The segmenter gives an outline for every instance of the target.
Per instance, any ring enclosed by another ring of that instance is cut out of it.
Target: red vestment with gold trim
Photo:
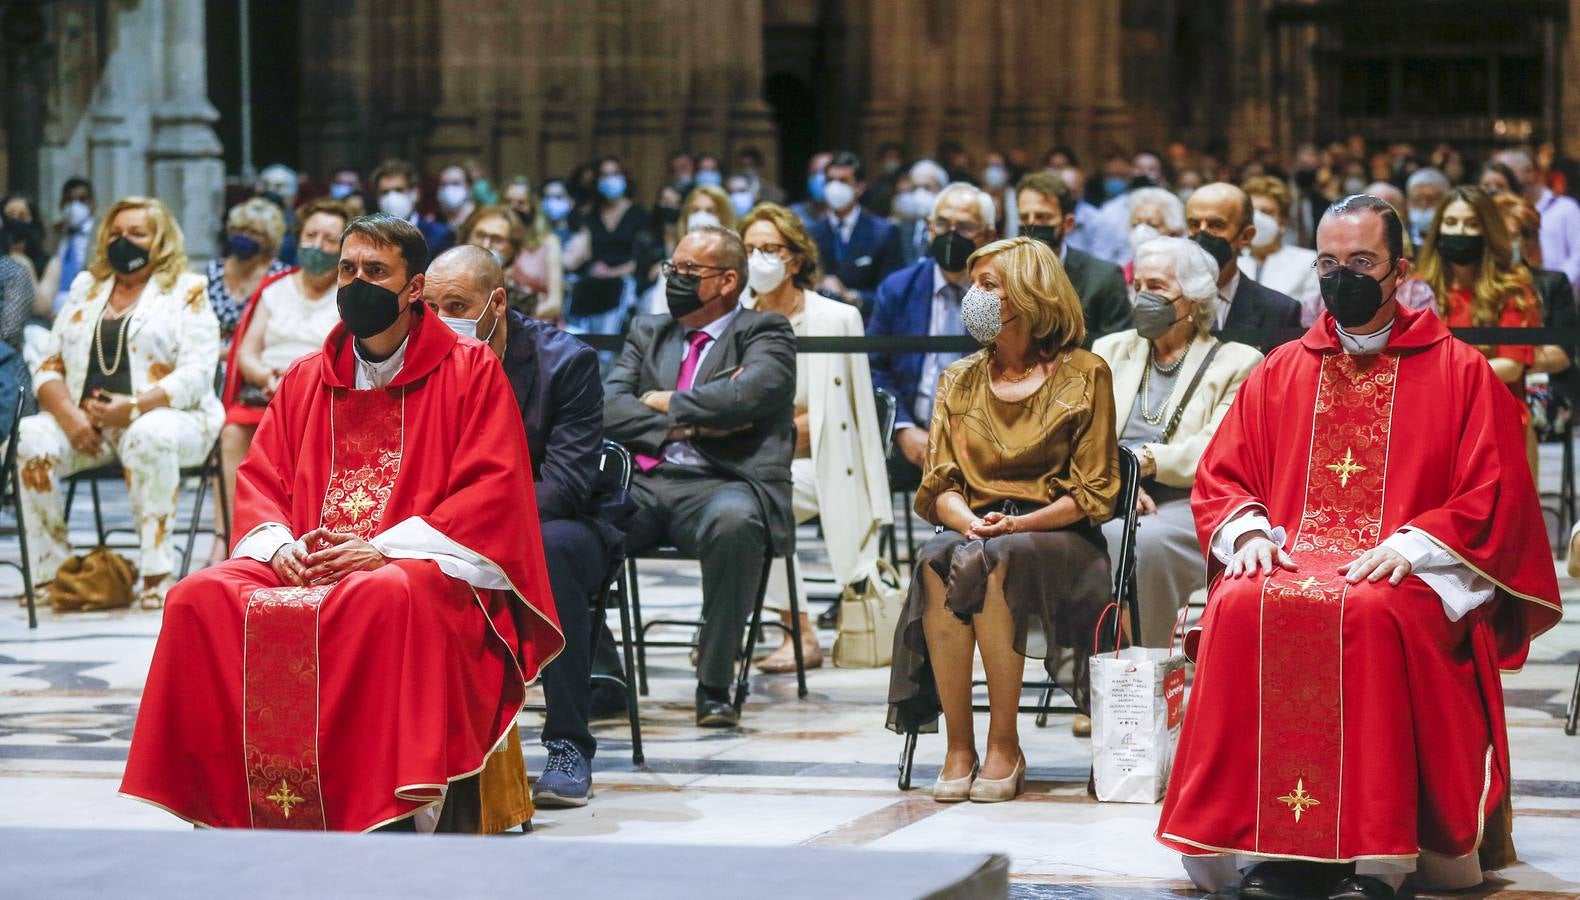
[[[436,803],[448,782],[476,773],[512,725],[531,680],[564,646],[546,575],[528,454],[517,405],[499,362],[485,344],[461,340],[417,304],[401,370],[385,389],[356,391],[353,343],[342,324],[330,335],[322,352],[303,358],[286,373],[239,471],[234,534],[238,539],[263,523],[283,523],[297,538],[320,526],[371,539],[414,516],[449,541],[494,565],[515,591],[478,589],[445,573],[432,559],[402,558],[325,587],[284,587],[267,564],[236,558],[183,579],[171,592],[136,724],[121,791],[197,823],[218,827],[367,830]]]
[[[1197,655],[1197,672],[1158,830],[1159,841],[1185,855],[1242,854],[1332,862],[1415,857],[1422,849],[1457,858],[1479,849],[1487,814],[1504,799],[1510,776],[1499,670],[1522,666],[1531,639],[1561,618],[1555,574],[1515,402],[1478,352],[1453,338],[1433,312],[1400,310],[1385,351],[1364,357],[1342,353],[1332,317],[1325,312],[1300,342],[1279,349],[1248,379],[1205,454],[1194,485],[1193,506],[1212,585]],[[1345,582],[1337,568],[1405,527],[1424,535],[1496,587],[1494,598],[1451,622],[1437,594],[1415,575],[1398,585]],[[1220,527],[1250,507],[1289,530],[1286,546],[1298,567],[1267,577],[1219,578],[1223,567],[1209,550]]]

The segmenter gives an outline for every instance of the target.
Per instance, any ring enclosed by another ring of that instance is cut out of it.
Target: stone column
[[[871,156],[882,143],[890,141],[907,143],[912,156],[930,155],[933,149],[908,142],[914,136],[907,132],[916,124],[906,114],[906,86],[910,81],[904,63],[918,35],[907,33],[905,27],[919,17],[907,13],[905,0],[871,0],[868,6],[869,20],[863,30],[866,42],[869,94],[860,114],[858,130],[862,152]]]
[[[1580,78],[1580,23],[1580,0],[1569,0],[1568,27],[1560,45],[1561,59],[1559,66],[1562,84],[1569,88],[1560,92],[1560,106],[1558,110],[1558,128],[1554,138],[1564,156],[1580,157],[1580,91],[1573,88]]]
[[[359,167],[366,178],[380,160],[373,159],[368,124],[367,94],[369,41],[368,24],[373,15],[369,0],[322,0],[314,15],[302,18],[299,42],[304,102],[298,106],[302,169],[316,178],[328,177],[337,166],[350,165]]]
[[[219,116],[207,97],[204,0],[163,0],[163,99],[153,112],[154,135],[149,153],[155,192],[171,209],[185,234],[187,254],[196,261],[215,256],[221,224],[224,178],[221,144],[212,126]]]
[[[1095,160],[1099,157],[1091,151],[1104,151],[1111,145],[1124,149],[1129,148],[1132,142],[1130,114],[1124,100],[1122,85],[1122,54],[1115,51],[1123,45],[1123,32],[1121,24],[1121,0],[1084,0],[1084,5],[1091,6],[1093,17],[1093,31],[1082,39],[1093,49],[1089,63],[1093,68],[1091,107],[1091,147],[1085,155]]]

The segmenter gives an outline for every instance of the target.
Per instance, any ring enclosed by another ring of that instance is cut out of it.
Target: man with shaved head
[[[1186,224],[1188,237],[1204,248],[1219,266],[1218,301],[1213,330],[1256,344],[1266,354],[1283,341],[1266,332],[1300,327],[1300,305],[1292,298],[1242,276],[1237,261],[1255,236],[1254,208],[1248,195],[1236,185],[1218,182],[1199,187],[1186,202]]]
[[[470,245],[455,247],[436,258],[427,271],[424,300],[439,319],[459,334],[485,342],[502,361],[525,427],[551,592],[566,639],[566,652],[542,673],[547,715],[541,738],[549,758],[533,790],[534,801],[542,807],[581,807],[591,798],[590,764],[597,746],[589,729],[591,632],[590,599],[598,589],[622,537],[617,529],[598,518],[592,490],[603,438],[603,395],[596,352],[576,337],[507,307],[504,273],[489,252]]]

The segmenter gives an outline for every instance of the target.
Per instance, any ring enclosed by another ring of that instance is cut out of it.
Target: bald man
[[[1268,333],[1298,329],[1301,323],[1301,307],[1293,298],[1259,284],[1239,271],[1237,260],[1255,236],[1254,209],[1248,194],[1235,185],[1218,182],[1199,187],[1186,202],[1187,235],[1210,254],[1219,265],[1218,300],[1214,329],[1233,339],[1257,345],[1265,354],[1294,334],[1282,335]]]
[[[526,433],[551,590],[566,640],[565,652],[542,672],[547,714],[541,738],[549,758],[533,790],[534,801],[541,807],[581,807],[591,798],[590,763],[597,747],[589,729],[591,628],[590,603],[622,538],[617,528],[600,520],[591,494],[603,437],[603,393],[595,350],[569,334],[507,307],[504,274],[489,252],[473,246],[458,246],[440,255],[428,268],[424,293],[426,303],[454,332],[486,342],[501,360],[519,406]]]

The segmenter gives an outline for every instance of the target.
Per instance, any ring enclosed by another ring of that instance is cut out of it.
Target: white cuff
[[[1212,552],[1219,561],[1226,565],[1233,560],[1235,548],[1240,538],[1249,533],[1260,531],[1282,549],[1287,541],[1287,532],[1283,526],[1273,527],[1267,517],[1257,512],[1248,512],[1233,519],[1221,526],[1212,545]]]
[[[230,558],[248,558],[268,564],[281,547],[291,544],[295,539],[288,528],[283,524],[274,522],[267,522],[254,527],[236,546]]]
[[[1385,540],[1382,545],[1404,556],[1411,564],[1412,572],[1439,596],[1449,621],[1459,621],[1467,613],[1493,598],[1496,585],[1463,564],[1454,556],[1424,534],[1411,530],[1400,530]]]
[[[391,558],[426,559],[434,561],[445,574],[466,582],[476,588],[507,590],[511,588],[509,581],[498,567],[483,557],[450,539],[419,517],[414,516],[400,522],[372,539],[371,543],[380,553]]]

